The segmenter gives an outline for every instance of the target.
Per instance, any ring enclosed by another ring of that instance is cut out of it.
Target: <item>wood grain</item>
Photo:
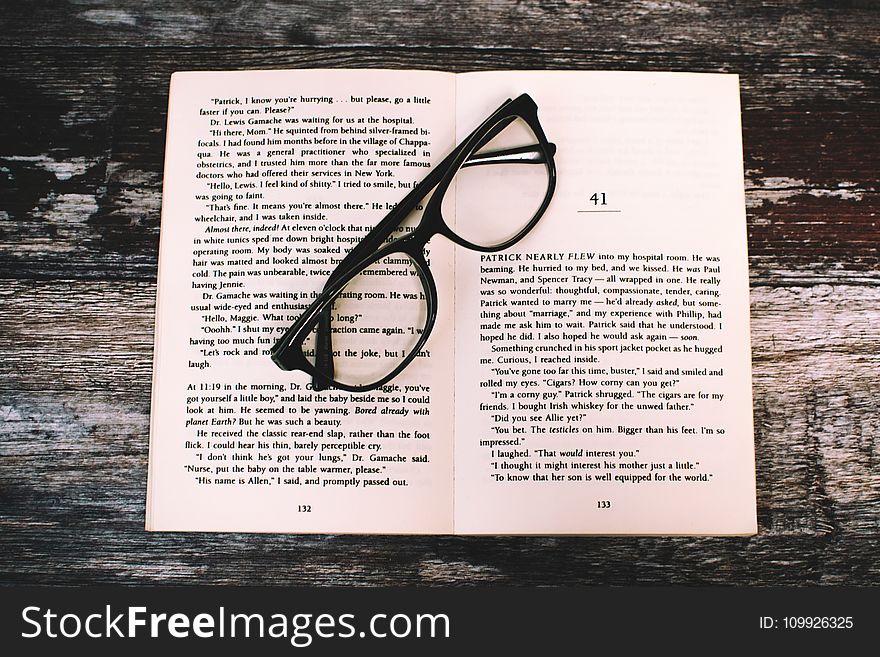
[[[263,48],[292,45],[331,48],[343,46],[381,46],[539,49],[550,46],[621,53],[650,50],[668,55],[693,49],[727,50],[760,55],[787,51],[833,55],[874,48],[879,8],[870,0],[842,2],[806,0],[765,2],[725,0],[714,2],[655,2],[650,0],[591,2],[572,0],[542,0],[534,3],[511,0],[444,0],[384,3],[338,0],[328,3],[301,0],[287,3],[226,0],[208,3],[137,0],[100,0],[57,2],[45,1],[7,7],[0,22],[2,42],[10,45],[163,47],[168,46]]]
[[[425,52],[357,48],[329,52],[299,49],[247,50],[147,50],[138,59],[117,48],[59,50],[17,49],[21,57],[6,68],[2,110],[9,120],[0,125],[0,171],[8,180],[0,194],[0,211],[13,220],[3,222],[0,249],[0,275],[19,277],[106,276],[150,280],[154,277],[168,78],[177,69],[346,66],[425,66]],[[838,78],[817,76],[797,64],[771,82],[761,73],[746,70],[755,63],[744,59],[726,66],[742,75],[745,170],[753,278],[772,277],[774,283],[827,283],[844,277],[851,281],[876,282],[880,228],[876,219],[880,199],[880,96],[876,71],[872,87],[862,84],[844,91]],[[432,66],[452,70],[531,66],[540,55],[540,66],[551,68],[587,68],[593,61],[584,54],[551,51],[507,53],[443,51],[429,61]],[[697,54],[679,68],[711,70]],[[778,83],[785,85],[781,106],[766,110],[780,94]],[[620,60],[611,59],[601,66],[619,67]]]
[[[0,583],[135,583],[142,582],[320,584],[880,584],[880,471],[878,467],[880,316],[880,11],[874,3],[535,2],[297,3],[194,3],[94,0],[9,4],[0,18],[0,310]],[[399,67],[462,70],[541,68],[725,71],[741,75],[744,153],[751,277],[753,369],[759,535],[749,539],[303,536],[207,534],[148,534],[143,531],[156,264],[168,78],[174,70],[304,67]]]

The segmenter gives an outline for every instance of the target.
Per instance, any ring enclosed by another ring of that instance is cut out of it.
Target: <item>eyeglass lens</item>
[[[330,329],[333,348],[334,380],[345,385],[354,386],[368,385],[380,380],[395,370],[413,351],[427,323],[427,294],[414,261],[406,254],[396,253],[380,259],[357,274],[334,298],[331,306]],[[317,328],[317,322],[302,345],[307,359],[314,365]]]
[[[526,121],[518,117],[512,121],[490,141],[480,148],[456,174],[452,185],[443,198],[441,212],[456,234],[472,244],[489,247],[501,244],[517,236],[533,218],[543,202],[550,183],[550,175],[547,167],[540,158],[539,141]],[[532,152],[520,153],[497,159],[489,158],[492,152],[529,146],[537,147]],[[484,155],[486,164],[477,164]]]

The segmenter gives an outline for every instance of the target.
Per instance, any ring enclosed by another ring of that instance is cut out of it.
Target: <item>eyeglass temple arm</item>
[[[348,253],[339,263],[329,277],[324,287],[325,291],[329,287],[354,264],[376,251],[413,210],[421,199],[438,183],[446,169],[457,153],[457,148],[436,167],[418,184],[375,226]],[[316,327],[315,360],[315,367],[326,375],[327,379],[332,379],[334,371],[332,351],[331,324],[331,308],[329,307],[321,313]],[[313,376],[312,386],[314,390],[322,390],[329,387]]]
[[[394,208],[355,245],[339,263],[328,278],[324,290],[329,287],[352,266],[378,249],[393,232],[413,210],[421,199],[438,183],[447,167],[453,160],[459,149],[455,149],[399,202]],[[329,379],[333,378],[334,369],[332,352],[331,323],[331,308],[329,307],[321,313],[316,327],[315,360],[315,367]],[[325,384],[313,376],[312,388],[319,391],[328,388]]]
[[[461,166],[461,168],[490,164],[544,164],[548,161],[544,154],[544,149],[538,144],[471,154]],[[555,154],[556,148],[555,144],[548,142],[548,150],[551,157]]]

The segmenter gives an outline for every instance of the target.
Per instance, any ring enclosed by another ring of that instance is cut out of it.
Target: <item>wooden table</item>
[[[142,0],[97,0],[87,3],[6,3],[0,15],[0,464],[0,583],[238,583],[395,585],[400,584],[880,584],[880,413],[878,409],[880,347],[880,9],[872,2],[691,2],[521,2],[442,0],[405,5],[349,0],[333,3],[219,3],[153,3]],[[759,534],[752,538],[489,538],[261,535],[150,534],[143,532],[156,268],[168,78],[177,69],[344,67],[436,68],[453,71],[501,68],[733,71],[741,75],[750,261]]]

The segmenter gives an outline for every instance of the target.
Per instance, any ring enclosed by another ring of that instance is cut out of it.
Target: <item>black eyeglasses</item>
[[[550,203],[556,185],[555,144],[549,143],[537,118],[537,105],[526,93],[514,99],[506,101],[418,184],[339,263],[319,296],[274,345],[270,353],[275,363],[284,370],[302,370],[312,376],[315,391],[332,387],[353,392],[364,392],[378,388],[395,377],[420,354],[435,324],[437,309],[437,289],[424,254],[427,242],[438,233],[461,246],[481,252],[501,251],[518,242],[536,225]],[[427,197],[422,216],[414,228],[404,223]],[[454,227],[447,223],[445,217],[454,218]],[[454,183],[454,193],[446,193]]]

